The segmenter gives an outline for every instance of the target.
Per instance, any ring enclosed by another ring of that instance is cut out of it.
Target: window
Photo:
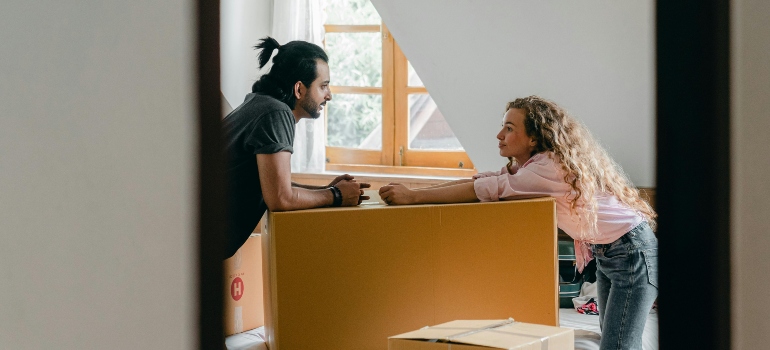
[[[392,37],[369,0],[325,0],[326,19],[324,44],[330,60],[333,100],[325,108],[327,170],[380,172],[454,176],[466,176],[476,172],[473,165],[414,69]]]

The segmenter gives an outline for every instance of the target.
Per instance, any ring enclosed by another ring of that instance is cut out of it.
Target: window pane
[[[347,25],[356,24],[360,25],[365,24],[380,24],[381,20],[379,15],[369,0],[321,0],[327,17],[325,24],[336,24]]]
[[[327,102],[327,145],[331,146],[378,150],[382,149],[382,97],[378,94],[335,94],[332,101]]]
[[[423,150],[442,150],[461,151],[463,148],[457,139],[433,100],[428,94],[410,94],[408,98],[409,104],[409,148]]]
[[[328,33],[325,37],[326,52],[329,56],[329,60],[331,79],[331,85],[340,86],[382,87],[382,42],[380,38],[380,33]]]
[[[410,62],[408,62],[408,86],[415,87],[424,87],[424,85],[422,81],[417,74],[414,69]]]

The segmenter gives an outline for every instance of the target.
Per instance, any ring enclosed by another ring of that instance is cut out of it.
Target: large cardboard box
[[[322,349],[387,349],[388,337],[425,326],[460,319],[504,319],[512,317],[519,321],[558,326],[558,292],[555,201],[549,197],[505,202],[440,205],[390,206],[374,204],[350,208],[330,208],[287,212],[269,213],[263,231],[263,271],[265,282],[265,319],[268,347],[272,350]]]
[[[263,326],[264,322],[261,240],[260,235],[252,234],[234,256],[224,261],[225,290],[224,313],[224,322],[225,336],[239,333]]]
[[[512,320],[458,320],[418,330],[395,336],[389,338],[388,350],[485,350],[495,349],[518,350],[574,350],[574,333],[573,329],[516,322]]]

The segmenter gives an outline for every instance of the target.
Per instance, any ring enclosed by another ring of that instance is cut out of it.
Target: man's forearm
[[[300,187],[292,188],[290,204],[283,210],[291,210],[306,209],[330,206],[333,202],[333,193],[324,187],[317,189],[308,189]]]
[[[328,188],[328,186],[317,186],[301,184],[295,182],[291,182],[292,186],[292,187],[296,187],[305,189],[314,190],[319,190]]]

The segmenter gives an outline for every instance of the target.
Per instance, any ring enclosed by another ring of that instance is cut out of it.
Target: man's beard
[[[299,101],[300,107],[304,109],[308,113],[312,119],[318,119],[321,115],[321,109],[319,104],[314,103],[312,99],[309,96]]]

